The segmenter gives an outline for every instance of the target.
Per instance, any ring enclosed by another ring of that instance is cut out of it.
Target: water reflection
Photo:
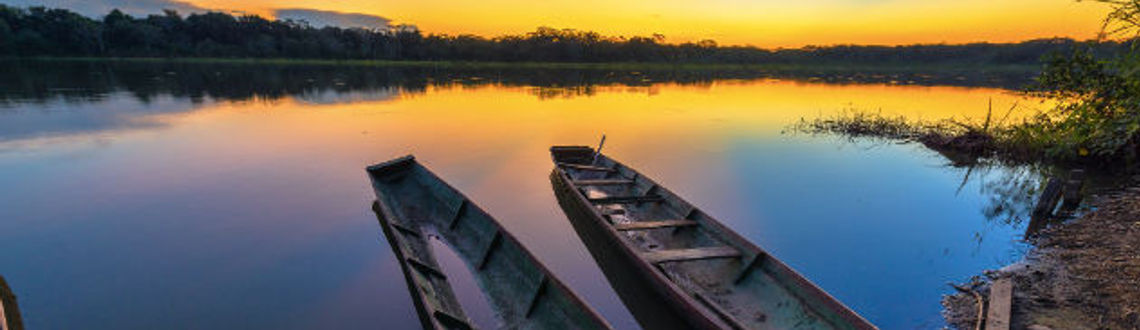
[[[946,282],[966,278],[1011,256],[1011,243],[1022,232],[1008,226],[991,226],[981,212],[988,198],[973,179],[956,195],[962,173],[945,169],[942,157],[916,146],[890,145],[866,151],[829,140],[780,134],[789,123],[854,107],[930,119],[984,115],[988,99],[999,109],[1020,99],[1005,89],[952,86],[900,86],[884,84],[826,84],[797,79],[736,79],[731,72],[716,77],[685,73],[628,73],[610,78],[608,72],[520,71],[467,72],[425,68],[367,68],[97,63],[78,62],[37,67],[35,63],[0,72],[0,148],[0,200],[0,271],[19,292],[29,328],[163,328],[175,324],[196,328],[373,328],[379,324],[405,329],[418,324],[399,271],[367,207],[372,195],[361,166],[411,153],[492,214],[554,272],[618,328],[637,327],[558,207],[548,182],[550,144],[595,143],[602,132],[610,136],[606,152],[645,172],[763,247],[885,329],[940,324],[938,300]],[[979,244],[968,238],[980,231],[993,238]]]
[[[274,100],[289,96],[326,95],[330,92],[364,92],[368,94],[398,91],[404,93],[423,93],[428,87],[497,85],[534,87],[534,94],[541,97],[594,95],[596,86],[652,86],[662,83],[700,86],[723,80],[787,79],[805,82],[840,84],[869,84],[1017,88],[1030,81],[1033,76],[1032,71],[966,71],[912,72],[894,69],[877,72],[871,69],[796,70],[733,68],[729,67],[713,70],[577,70],[530,68],[452,68],[391,66],[286,65],[149,61],[134,62],[3,60],[0,65],[6,69],[0,72],[0,105],[10,105],[14,102],[75,102],[98,101],[117,91],[125,91],[145,103],[160,95],[167,95],[197,103],[209,100]]]

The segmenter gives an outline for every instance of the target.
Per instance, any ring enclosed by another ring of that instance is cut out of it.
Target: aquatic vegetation
[[[918,141],[935,150],[973,159],[988,157],[1001,161],[1020,163],[1037,162],[1059,164],[1077,164],[1089,167],[1126,168],[1136,163],[1140,155],[1140,52],[1136,37],[1140,35],[1140,2],[1105,0],[1116,8],[1106,20],[1104,38],[1126,34],[1128,50],[1115,57],[1104,59],[1096,55],[1093,49],[1077,49],[1069,54],[1055,53],[1044,58],[1044,70],[1024,93],[1057,101],[1057,106],[1040,112],[1017,123],[1005,124],[1008,114],[994,122],[992,104],[989,114],[981,123],[949,120],[932,123],[909,121],[905,118],[889,118],[873,113],[846,113],[837,117],[802,121],[793,127],[799,131],[813,133],[834,133],[856,137],[870,136],[889,139]]]
[[[920,143],[943,154],[956,165],[973,165],[983,158],[995,156],[1001,161],[1026,159],[1023,152],[1016,150],[1018,146],[1006,144],[1002,137],[1008,134],[1011,126],[1001,125],[1013,108],[998,122],[994,122],[992,107],[985,120],[980,123],[964,120],[949,119],[934,121],[911,120],[903,116],[891,117],[883,115],[879,112],[848,111],[832,117],[812,119],[803,119],[791,126],[790,131],[813,134],[836,134],[856,138],[867,138]]]

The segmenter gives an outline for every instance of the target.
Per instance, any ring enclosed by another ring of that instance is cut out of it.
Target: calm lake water
[[[543,262],[617,328],[638,328],[559,209],[550,187],[548,146],[559,144],[594,144],[606,133],[606,153],[654,178],[778,257],[883,329],[941,328],[939,299],[952,290],[947,284],[1020,259],[1025,247],[1018,241],[1025,225],[1004,218],[1025,205],[1008,187],[1035,180],[1021,169],[955,169],[941,156],[916,145],[886,144],[783,132],[798,120],[862,109],[926,119],[984,117],[989,99],[1001,113],[1016,102],[1026,109],[1040,105],[1010,91],[965,79],[929,79],[885,76],[871,82],[834,76],[782,78],[735,73],[544,72],[236,65],[52,63],[6,63],[0,81],[0,272],[16,290],[29,329],[272,328],[415,328],[419,325],[399,268],[368,205],[373,198],[364,166],[410,153],[497,218]],[[939,85],[958,80],[971,87]]]

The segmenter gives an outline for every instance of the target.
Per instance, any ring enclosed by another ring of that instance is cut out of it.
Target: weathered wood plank
[[[597,186],[614,185],[631,184],[635,181],[626,179],[599,179],[595,180],[581,180],[573,181],[574,184],[578,186]]]
[[[1051,178],[1046,185],[1031,214],[1030,221],[1026,228],[1025,237],[1029,237],[1034,235],[1048,224],[1049,220],[1054,217],[1054,211],[1062,196],[1063,184],[1058,178]]]
[[[687,220],[662,220],[660,221],[644,221],[614,224],[614,228],[619,231],[643,230],[674,227],[693,226],[698,225],[697,221]]]
[[[642,257],[650,263],[676,262],[720,258],[733,258],[741,256],[741,252],[734,248],[726,246],[720,246],[718,247],[711,247],[654,251],[643,253]]]
[[[1062,196],[1063,184],[1061,180],[1056,178],[1052,178],[1047,183],[1036,205],[1032,214],[1032,217],[1037,218],[1046,218],[1051,216],[1059,200]]]
[[[1010,329],[1010,318],[1012,299],[1012,281],[1008,278],[1002,278],[994,281],[991,286],[989,300],[989,308],[986,319],[985,330],[1006,330]]]
[[[1083,197],[1082,194],[1082,190],[1084,185],[1085,175],[1084,170],[1076,169],[1071,171],[1069,178],[1064,189],[1061,208],[1062,212],[1070,213],[1079,206]]]
[[[616,197],[610,197],[590,198],[589,201],[596,204],[627,204],[649,202],[659,202],[663,201],[663,197],[659,196],[618,196]]]
[[[594,171],[611,172],[616,172],[617,170],[612,168],[596,166],[576,164],[560,163],[559,166],[575,169],[582,170]]]

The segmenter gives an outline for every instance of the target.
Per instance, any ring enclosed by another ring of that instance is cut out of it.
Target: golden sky
[[[861,44],[962,43],[977,41],[1008,42],[1057,36],[1086,39],[1094,37],[1107,10],[1105,5],[1089,1],[1059,0],[673,0],[489,0],[477,1],[415,0],[185,0],[190,3],[212,9],[238,10],[270,16],[275,8],[303,8],[380,15],[401,23],[415,24],[425,32],[470,33],[487,36],[524,33],[538,26],[591,30],[610,35],[646,35],[662,32],[672,43],[712,38],[723,44],[769,47],[797,47],[806,45]]]

